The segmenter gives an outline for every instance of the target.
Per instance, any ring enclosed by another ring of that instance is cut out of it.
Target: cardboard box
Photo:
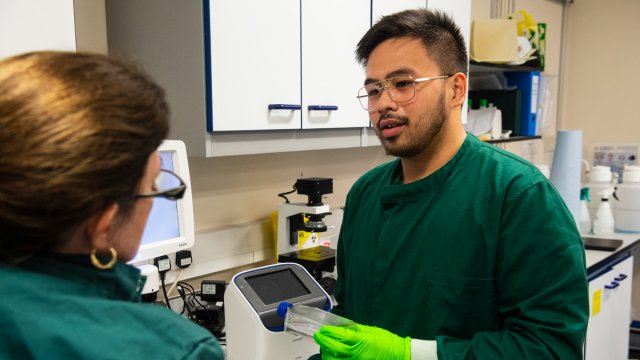
[[[518,54],[517,25],[515,20],[511,19],[488,19],[486,20],[476,20],[472,23],[470,54],[472,59],[481,62],[504,63],[513,62],[518,59]]]

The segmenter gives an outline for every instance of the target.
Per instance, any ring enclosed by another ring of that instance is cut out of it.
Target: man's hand
[[[318,331],[314,333],[314,339],[320,346],[323,360],[351,359],[370,360],[410,360],[411,354],[410,337],[402,338],[386,330],[375,327],[357,324],[354,329],[332,326],[322,326]]]

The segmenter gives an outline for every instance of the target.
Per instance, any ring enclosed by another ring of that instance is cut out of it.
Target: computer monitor
[[[129,262],[135,264],[150,260],[156,257],[169,254],[192,247],[195,239],[192,194],[187,155],[185,144],[178,140],[165,140],[159,148],[161,163],[161,168],[169,170],[177,174],[186,184],[187,188],[182,199],[175,201],[159,197],[153,198],[153,205],[143,233],[140,247],[136,256]]]

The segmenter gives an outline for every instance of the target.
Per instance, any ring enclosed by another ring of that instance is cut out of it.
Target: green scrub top
[[[574,220],[552,184],[532,164],[468,135],[455,157],[429,177],[403,185],[401,162],[396,160],[373,169],[359,179],[348,193],[338,246],[337,263],[338,279],[335,295],[338,305],[334,311],[359,323],[381,327],[401,336],[437,341],[438,359],[578,359],[582,357],[582,348],[588,317],[588,289],[583,245]]]
[[[215,338],[206,330],[164,307],[140,302],[140,292],[145,281],[138,269],[120,262],[110,270],[98,270],[90,264],[88,256],[61,256],[35,257],[19,267],[0,266],[0,291],[2,298],[0,305],[0,357],[4,359],[197,359],[223,360],[223,353]]]

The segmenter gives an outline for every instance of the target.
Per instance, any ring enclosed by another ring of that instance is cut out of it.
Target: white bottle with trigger
[[[602,199],[597,211],[595,217],[593,221],[593,232],[595,235],[612,234],[614,231],[614,218],[612,210],[609,202],[609,198],[613,193],[614,190],[612,188],[608,188],[598,192]]]
[[[584,186],[589,188],[589,191],[593,198],[592,201],[588,202],[588,206],[591,218],[594,219],[600,204],[601,200],[597,195],[603,190],[617,186],[617,178],[614,179],[614,174],[609,166],[597,165],[591,168],[588,175],[588,183]],[[614,210],[616,204],[609,204]]]

